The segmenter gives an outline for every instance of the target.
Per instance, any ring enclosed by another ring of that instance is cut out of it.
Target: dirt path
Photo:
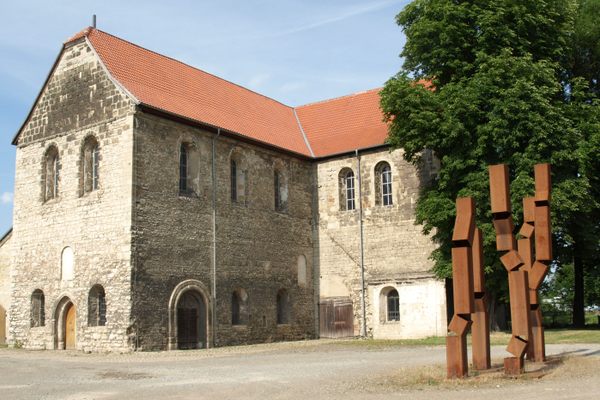
[[[313,341],[296,343],[284,343],[182,352],[142,353],[119,355],[84,354],[79,352],[31,351],[0,349],[0,398],[5,399],[219,399],[387,399],[391,396],[410,399],[494,399],[521,396],[527,400],[544,399],[579,399],[596,398],[600,392],[600,345],[548,345],[551,365],[524,379],[514,380],[504,378],[500,372],[483,374],[466,382],[448,382],[443,379],[445,354],[445,347],[370,347],[347,342]],[[492,357],[500,360],[505,353],[502,347],[494,347]]]

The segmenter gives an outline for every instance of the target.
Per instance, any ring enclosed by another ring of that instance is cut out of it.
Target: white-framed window
[[[345,168],[340,171],[338,179],[339,179],[340,210],[345,211],[355,210],[356,206],[355,199],[355,179],[354,172],[349,168]]]
[[[389,206],[393,205],[393,196],[392,173],[390,165],[387,162],[383,161],[376,165],[375,170],[375,182],[376,204],[384,206]]]

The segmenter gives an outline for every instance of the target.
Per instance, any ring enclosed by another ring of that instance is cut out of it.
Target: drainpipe
[[[358,194],[359,214],[359,222],[360,244],[360,258],[361,280],[361,304],[362,318],[361,335],[364,339],[367,335],[366,320],[365,282],[364,253],[364,237],[363,222],[362,201],[361,178],[361,163],[357,148],[355,154],[357,161]]]
[[[216,192],[217,186],[216,175],[215,144],[222,131],[218,127],[216,136],[213,136],[212,145],[212,223],[212,288],[211,292],[212,296],[211,307],[212,311],[211,314],[212,334],[213,346],[215,346],[216,340],[216,329],[217,325],[216,308],[216,196],[217,196]]]

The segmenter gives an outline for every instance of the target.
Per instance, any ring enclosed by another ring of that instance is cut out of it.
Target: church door
[[[72,304],[70,304],[66,312],[65,321],[65,349],[76,349],[76,315],[75,306]]]
[[[182,295],[177,307],[178,349],[194,349],[206,347],[206,308],[202,297],[197,293],[190,290]]]

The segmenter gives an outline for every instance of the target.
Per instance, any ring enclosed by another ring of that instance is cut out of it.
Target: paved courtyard
[[[441,385],[419,385],[419,374],[432,365],[439,375],[445,360],[445,348],[441,346],[366,346],[353,341],[316,341],[235,347],[206,350],[124,354],[86,354],[79,352],[51,351],[33,351],[0,349],[0,396],[2,400],[19,399],[259,399],[388,399],[392,396],[409,399],[494,399],[512,396],[529,400],[540,399],[596,399],[600,390],[600,372],[594,366],[600,366],[600,345],[548,345],[548,355],[557,360],[564,356],[574,357],[571,363],[576,366],[580,363],[588,365],[585,373],[575,372],[562,378],[558,375],[517,380],[500,378],[490,383],[449,386],[447,382]],[[404,374],[414,376],[414,383],[407,386],[396,383],[396,379]],[[494,347],[492,356],[498,363],[505,354],[502,347]]]

